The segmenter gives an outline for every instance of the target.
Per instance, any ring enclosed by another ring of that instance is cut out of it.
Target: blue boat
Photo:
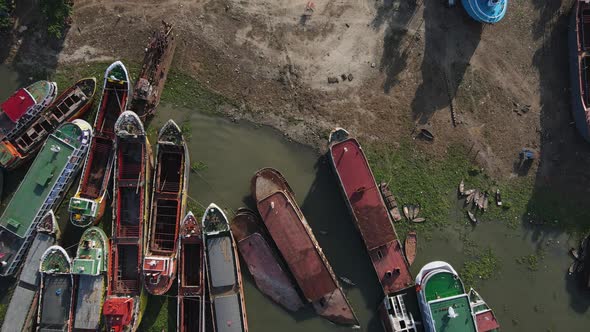
[[[589,82],[588,81],[590,74],[590,42],[590,5],[581,0],[577,0],[574,8],[573,8],[570,19],[569,36],[568,42],[569,46],[570,78],[571,103],[573,116],[578,130],[581,135],[586,141],[590,142],[590,133],[588,121],[590,100]]]
[[[496,23],[502,19],[505,15],[507,8],[508,0],[462,0],[463,6],[467,12],[471,17],[477,21],[484,23]]]

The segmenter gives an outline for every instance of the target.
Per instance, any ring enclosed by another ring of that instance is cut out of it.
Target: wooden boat
[[[416,232],[412,231],[410,232],[409,232],[406,238],[404,248],[405,255],[410,266],[412,265],[415,259],[416,255],[417,239]]]
[[[159,133],[156,156],[156,161],[153,184],[153,192],[151,208],[151,217],[148,234],[148,239],[143,262],[143,278],[145,287],[150,294],[161,295],[169,290],[176,276],[178,235],[179,225],[185,214],[186,201],[188,192],[188,182],[190,171],[190,164],[188,148],[180,129],[174,121],[170,120],[161,129]]]
[[[496,205],[498,206],[502,206],[502,202],[500,190],[498,189],[497,188],[496,195]]]
[[[464,186],[464,180],[461,180],[461,181],[458,188],[460,196],[461,195],[463,195],[465,191]]]
[[[206,260],[208,279],[208,285],[212,307],[214,331],[221,332],[248,332],[248,327],[240,267],[236,245],[226,216],[218,206],[212,203],[207,207],[202,220],[202,228],[206,249]]]
[[[475,189],[469,189],[464,192],[464,196],[469,196],[475,193]]]
[[[352,137],[343,129],[337,128],[330,134],[329,143],[329,156],[343,195],[355,225],[359,232],[371,259],[374,270],[385,294],[390,294],[412,285],[412,279],[404,253],[393,224],[390,219],[382,198],[379,194],[373,174],[366,158],[358,141]],[[415,210],[412,206],[407,208],[408,219],[413,220]]]
[[[411,221],[414,223],[423,223],[426,219],[422,217],[419,217],[414,219]]]
[[[477,224],[478,221],[477,220],[475,214],[470,211],[467,211],[468,217],[469,219],[472,223]]]
[[[497,331],[499,325],[493,313],[477,293],[472,290],[467,294],[459,276],[452,266],[445,262],[437,261],[426,264],[416,276],[416,288],[425,331],[476,331],[480,332]]]
[[[403,207],[403,212],[406,219],[410,220],[409,206],[405,205]]]
[[[72,321],[73,289],[73,277],[71,273],[71,261],[66,251],[60,246],[55,245],[48,248],[41,258],[40,268],[41,278],[41,282],[39,306],[37,318],[37,331],[71,331]]]
[[[91,126],[85,121],[78,119],[68,123],[63,124],[54,133],[49,136],[44,145],[32,163],[29,169],[0,218],[0,275],[5,276],[14,274],[20,263],[25,257],[35,235],[34,230],[49,211],[58,207],[77,175],[88,151],[88,145],[92,131]]]
[[[148,116],[153,116],[159,103],[169,69],[170,69],[176,45],[176,41],[172,32],[172,25],[162,21],[162,28],[154,33],[146,47],[143,64],[139,77],[135,86],[132,100],[130,105],[130,109],[139,115],[144,122]]]
[[[397,202],[390,190],[387,183],[383,182],[382,182],[379,187],[382,195],[387,207],[392,219],[395,221],[400,221],[402,218],[400,214]]]
[[[139,325],[146,305],[144,288],[142,287],[140,270],[143,259],[144,237],[144,228],[149,217],[150,177],[153,165],[151,150],[141,121],[137,115],[130,111],[124,111],[115,122],[114,130],[116,137],[114,144],[115,148],[113,215],[107,295],[103,308],[103,313],[108,331],[116,332],[123,331],[136,331]]]
[[[505,15],[507,8],[508,4],[508,0],[462,0],[463,7],[469,15],[475,20],[479,22],[492,24],[500,21]]]
[[[301,292],[306,300],[312,303],[315,310],[319,315],[335,323],[349,326],[358,327],[359,322],[334,273],[328,261],[324,255],[304,216],[296,203],[292,192],[283,176],[276,170],[269,168],[265,168],[258,171],[251,180],[251,192],[257,203],[258,210],[265,225],[292,274]]]
[[[500,326],[495,315],[493,311],[487,304],[483,299],[474,289],[470,289],[469,294],[470,304],[473,314],[475,314],[477,329],[478,332],[482,332],[499,331]]]
[[[90,227],[84,231],[79,242],[76,256],[73,261],[72,267],[72,271],[75,281],[75,293],[76,298],[74,314],[73,327],[74,331],[99,331],[101,323],[102,311],[103,304],[106,287],[105,283],[108,266],[109,246],[108,238],[102,229],[95,227]]]
[[[245,261],[250,272],[253,277],[257,287],[266,295],[289,311],[296,311],[303,307],[303,303],[296,289],[294,282],[284,267],[280,254],[276,252],[275,245],[269,237],[264,226],[253,211],[245,208],[240,208],[231,223],[231,229],[236,241],[241,257]]]
[[[56,98],[54,103],[50,106],[42,110],[39,115],[27,122],[23,121],[17,123],[16,127],[8,133],[0,143],[0,165],[6,169],[10,170],[17,167],[27,160],[35,155],[41,147],[48,135],[52,133],[62,124],[80,117],[91,107],[96,90],[96,78],[85,78],[77,82],[66,90]]]
[[[205,332],[205,309],[208,298],[205,297],[205,290],[207,287],[205,283],[205,278],[206,272],[205,268],[204,245],[200,224],[190,210],[182,222],[180,228],[178,251],[179,266],[178,267],[178,287],[177,310],[177,331],[182,332]]]
[[[385,331],[388,332],[413,332],[424,331],[419,327],[421,324],[420,320],[421,316],[418,304],[417,296],[415,287],[412,286],[385,296],[378,309],[378,313]]]
[[[42,80],[34,83],[26,87],[18,90],[0,105],[0,139],[4,138],[17,128],[25,127],[30,123],[37,118],[39,114],[53,102],[57,94],[57,87],[56,83]]]
[[[489,203],[488,193],[486,192],[484,195],[482,206],[482,209],[485,211],[487,211]]]
[[[419,204],[415,206],[414,205],[413,214],[412,212],[413,216],[412,221],[414,221],[417,217],[419,214],[420,210],[420,206]]]
[[[25,331],[31,331],[36,320],[36,316],[38,305],[38,299],[41,277],[39,273],[39,268],[42,256],[48,248],[54,246],[60,235],[59,228],[52,210],[49,210],[37,226],[35,237],[29,250],[18,281],[7,310],[2,327],[2,332]]]
[[[130,89],[129,76],[126,68],[120,61],[116,61],[107,68],[104,81],[103,92],[94,123],[94,133],[90,147],[90,151],[86,160],[78,189],[75,195],[70,200],[69,204],[70,220],[75,226],[86,227],[100,220],[106,207],[106,198],[107,188],[110,182],[114,158],[113,153],[113,146],[115,139],[114,125],[118,117],[126,108]]]

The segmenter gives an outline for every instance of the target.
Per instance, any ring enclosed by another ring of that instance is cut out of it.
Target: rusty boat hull
[[[231,226],[232,232],[237,242],[238,249],[242,258],[246,264],[250,273],[254,278],[257,288],[274,301],[289,311],[297,311],[304,305],[292,279],[284,267],[282,260],[276,250],[275,245],[269,237],[265,228],[254,211],[244,208],[240,208],[232,221]]]
[[[134,89],[133,97],[131,102],[130,109],[140,116],[143,122],[154,115],[162,94],[167,77],[168,72],[171,66],[176,46],[176,42],[172,27],[172,25],[162,21],[162,28],[156,31],[150,39],[145,50],[143,65]]]
[[[210,302],[205,296],[206,285],[205,282],[205,268],[204,245],[200,224],[191,211],[189,211],[183,220],[180,226],[179,236],[178,255],[179,262],[178,269],[177,324],[177,332],[205,332],[205,317],[206,303]]]
[[[271,168],[265,168],[258,171],[252,179],[251,190],[264,224],[291,272],[301,292],[307,301],[312,303],[314,308],[319,315],[337,324],[355,327],[360,327],[359,322],[331,267],[294,198],[293,192],[280,172]]]
[[[149,212],[149,199],[151,190],[149,181],[153,165],[151,150],[142,122],[136,114],[129,111],[124,111],[117,120],[115,126],[116,139],[114,143],[115,149],[113,218],[108,274],[108,284],[107,295],[103,308],[104,320],[108,331],[116,332],[125,331],[136,331],[139,325],[146,305],[144,288],[141,282],[141,264],[143,260],[143,240]]]
[[[148,240],[144,256],[142,277],[145,287],[150,294],[161,295],[167,292],[171,287],[176,277],[179,226],[185,214],[186,203],[190,170],[190,164],[188,147],[179,127],[173,120],[169,120],[161,129],[158,138],[153,186],[150,223],[147,236]]]
[[[329,145],[329,154],[332,166],[337,178],[343,195],[355,225],[362,238],[385,296],[410,286],[413,282],[405,256],[385,203],[381,194],[362,148],[356,139],[351,137],[345,129],[337,128],[330,134]]]

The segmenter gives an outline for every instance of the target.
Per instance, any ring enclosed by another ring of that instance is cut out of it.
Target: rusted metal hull
[[[153,191],[148,238],[144,260],[142,276],[146,290],[153,295],[162,295],[170,289],[176,277],[179,225],[185,214],[186,200],[190,167],[189,154],[187,146],[180,129],[173,120],[169,120],[159,132],[153,186]]]
[[[351,213],[352,218],[364,242],[376,273],[385,295],[404,289],[413,283],[408,264],[405,257],[385,204],[378,188],[367,160],[358,141],[350,137],[344,129],[337,129],[330,135],[329,153],[332,166],[338,178],[341,190]]]
[[[115,142],[114,189],[113,220],[108,276],[108,292],[103,308],[107,330],[115,332],[124,331],[135,331],[139,325],[145,305],[141,298],[145,296],[140,273],[143,254],[143,246],[144,230],[149,214],[150,181],[149,180],[153,165],[151,150],[140,119],[133,112],[125,111],[119,117],[115,125],[116,138]]]
[[[302,293],[308,301],[312,302],[318,314],[335,323],[352,326],[360,326],[351,306],[343,292],[331,267],[321,249],[301,211],[295,202],[292,192],[283,176],[277,170],[266,168],[257,172],[253,178],[251,184],[252,193],[265,225],[292,273]]]
[[[292,279],[285,270],[279,254],[276,251],[274,243],[269,239],[265,229],[254,212],[248,209],[239,209],[231,224],[232,232],[237,242],[239,251],[255,281],[258,288],[266,295],[274,301],[290,311],[296,311],[303,307],[303,303],[296,289]]]
[[[154,115],[162,94],[167,77],[168,72],[171,66],[175,50],[176,43],[172,29],[172,25],[162,21],[162,28],[154,33],[147,45],[144,57],[143,66],[134,89],[133,98],[131,102],[130,110],[134,111],[144,121],[149,117]]]

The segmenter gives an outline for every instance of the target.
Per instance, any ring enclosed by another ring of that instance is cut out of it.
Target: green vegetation
[[[460,275],[464,283],[466,288],[476,286],[479,281],[488,279],[497,274],[501,267],[500,261],[493,252],[491,248],[487,248],[487,249],[478,254],[464,263],[460,272]]]
[[[195,161],[197,162],[193,162],[191,166],[191,170],[194,172],[202,171],[208,168],[208,165],[205,163],[201,161]]]
[[[41,0],[40,5],[41,11],[45,19],[45,21],[49,35],[58,39],[62,38],[62,33],[65,28],[69,23],[69,18],[72,11],[72,2],[69,0]]]
[[[181,129],[180,127],[183,136],[187,142],[190,141],[190,140],[192,136],[192,129],[191,125],[189,121],[186,121],[181,124]]]
[[[533,272],[538,270],[539,268],[540,261],[542,261],[543,260],[545,255],[544,251],[540,251],[536,254],[532,254],[519,257],[515,259],[517,263],[526,266],[528,270]]]
[[[170,296],[155,296],[149,295],[149,300],[140,325],[138,330],[150,332],[172,331],[176,330],[176,301],[174,297]]]
[[[0,0],[0,32],[3,31],[9,30],[12,26],[13,22],[12,16],[12,12],[14,8],[14,5],[12,0]]]

